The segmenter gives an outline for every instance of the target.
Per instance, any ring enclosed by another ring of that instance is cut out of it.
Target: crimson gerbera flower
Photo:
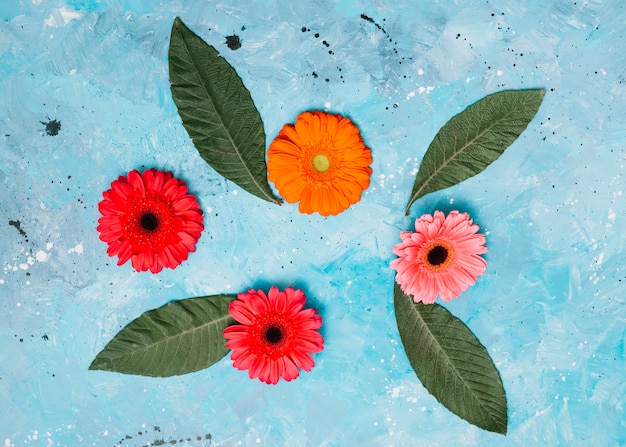
[[[173,177],[172,173],[149,169],[140,174],[137,170],[130,171],[127,176],[121,176],[111,183],[111,188],[103,193],[104,198],[97,206],[103,217],[99,217],[97,230],[100,234],[100,239],[110,245],[106,251],[111,256],[119,256],[117,265],[122,265],[130,259],[134,268],[138,271],[160,272],[164,267],[173,269],[188,258],[188,252],[195,252],[195,245],[204,227],[202,221],[202,211],[195,197],[188,192],[185,182]]]
[[[228,340],[225,346],[233,350],[231,357],[235,367],[241,370],[247,369],[250,378],[256,378],[268,384],[276,384],[281,377],[289,382],[299,376],[299,369],[310,371],[314,365],[314,361],[310,353],[322,352],[324,340],[317,330],[321,327],[322,320],[314,309],[303,309],[306,299],[302,290],[295,290],[290,286],[282,292],[274,285],[267,295],[261,290],[256,291],[251,289],[246,293],[240,293],[237,300],[230,303],[229,311],[232,317],[241,324],[229,326],[222,335]]]
[[[468,214],[452,210],[446,218],[441,211],[435,211],[434,216],[426,213],[415,221],[415,232],[404,231],[400,235],[402,242],[393,248],[393,253],[400,257],[391,262],[390,267],[397,271],[396,280],[406,294],[413,296],[415,302],[434,303],[438,294],[444,302],[457,297],[471,285],[474,285],[478,277],[484,273],[486,266],[485,260],[479,255],[487,252],[485,245],[485,236],[477,233],[479,226],[473,223]]]

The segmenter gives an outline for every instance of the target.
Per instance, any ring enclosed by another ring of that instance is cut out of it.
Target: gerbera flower
[[[195,251],[195,245],[204,227],[202,223],[202,212],[195,197],[189,194],[185,182],[174,178],[171,173],[150,169],[141,174],[136,170],[129,172],[127,176],[121,176],[111,183],[111,188],[103,193],[104,200],[99,203],[98,208],[102,215],[99,219],[97,230],[100,234],[100,239],[109,244],[107,252],[110,256],[118,256],[118,265],[122,265],[130,259],[134,268],[138,271],[160,272],[164,267],[173,269],[188,258],[188,253]]]
[[[233,350],[231,357],[235,367],[241,370],[247,369],[250,378],[256,378],[268,384],[276,384],[281,377],[289,382],[299,376],[299,369],[309,372],[315,364],[311,354],[323,351],[324,340],[317,330],[321,327],[322,320],[314,309],[303,309],[306,298],[302,290],[295,290],[290,286],[282,292],[274,285],[267,295],[261,290],[256,291],[251,289],[246,293],[240,293],[237,300],[232,301],[229,308],[230,315],[241,324],[230,326],[224,330],[224,337],[228,340],[225,346]]]
[[[336,215],[359,201],[363,190],[367,189],[370,183],[372,157],[370,149],[365,146],[358,129],[349,119],[335,114],[316,111],[303,113],[298,116],[294,125],[286,124],[270,145],[268,153],[268,179],[274,183],[281,196],[291,204],[299,201],[299,211],[308,214],[318,212],[323,216]]]
[[[477,233],[479,226],[473,223],[468,214],[452,210],[446,218],[441,211],[435,211],[434,216],[426,213],[415,221],[415,232],[402,232],[400,235],[402,242],[393,248],[393,253],[400,257],[391,262],[390,267],[397,271],[396,280],[406,294],[413,296],[415,302],[434,303],[438,294],[444,302],[457,297],[471,285],[474,285],[478,277],[484,273],[486,266],[485,260],[479,255],[487,252],[485,245],[485,236]]]

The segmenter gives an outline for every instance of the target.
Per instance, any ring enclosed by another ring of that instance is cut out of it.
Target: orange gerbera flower
[[[318,212],[323,216],[336,215],[359,201],[363,190],[367,189],[370,183],[372,157],[370,149],[365,146],[358,129],[349,119],[336,114],[315,111],[302,113],[298,116],[294,125],[286,124],[270,145],[267,164],[269,180],[275,183],[280,195],[291,204],[299,201],[299,211],[308,214]]]

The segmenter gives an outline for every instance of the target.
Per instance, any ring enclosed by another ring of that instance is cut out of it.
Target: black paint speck
[[[236,50],[240,48],[241,48],[241,42],[238,35],[232,35],[226,37],[226,45],[232,50]]]
[[[21,223],[19,220],[13,221],[14,220],[9,220],[9,225],[15,227],[19,234],[25,238],[27,238],[27,234],[26,233],[21,227]]]
[[[46,125],[45,130],[46,134],[50,136],[57,136],[61,128],[61,122],[55,119],[47,122],[41,121],[41,124]]]
[[[385,34],[387,34],[386,30],[380,25],[374,21],[374,19],[364,14],[361,14],[361,19],[362,19],[369,22],[373,24],[380,30]]]

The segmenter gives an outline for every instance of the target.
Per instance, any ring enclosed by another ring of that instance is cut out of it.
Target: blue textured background
[[[8,0],[0,3],[0,446],[34,446],[259,445],[272,446],[616,446],[626,444],[626,277],[624,191],[626,91],[626,12],[620,0],[488,1],[323,1],[289,2],[231,0],[227,2],[181,1]],[[324,109],[349,115],[359,126],[374,155],[372,184],[360,203],[335,218],[300,215],[294,205],[278,207],[255,198],[220,177],[200,159],[183,128],[168,87],[167,51],[172,20],[177,16],[224,55],[242,77],[262,115],[269,140],[302,110]],[[419,214],[452,207],[469,212],[488,235],[488,268],[475,287],[445,306],[469,325],[489,351],[501,373],[509,403],[509,436],[479,431],[446,410],[427,393],[411,370],[399,340],[392,305],[391,248]],[[229,358],[202,372],[162,380],[86,370],[90,362],[120,328],[145,311],[184,297],[237,292],[272,284],[302,287],[324,318],[325,351],[316,356],[317,367],[294,382],[269,387],[232,368]],[[186,180],[206,211],[205,229],[195,254],[178,269],[154,275],[116,266],[95,231],[100,195],[120,173],[155,166]],[[455,114],[485,95],[499,90],[537,87],[548,90],[541,110],[525,132],[484,174],[418,201],[407,218],[404,209],[421,158],[438,129]],[[225,44],[225,36],[239,34],[243,47],[233,52]],[[57,136],[46,135],[45,123],[55,118],[63,124]]]

